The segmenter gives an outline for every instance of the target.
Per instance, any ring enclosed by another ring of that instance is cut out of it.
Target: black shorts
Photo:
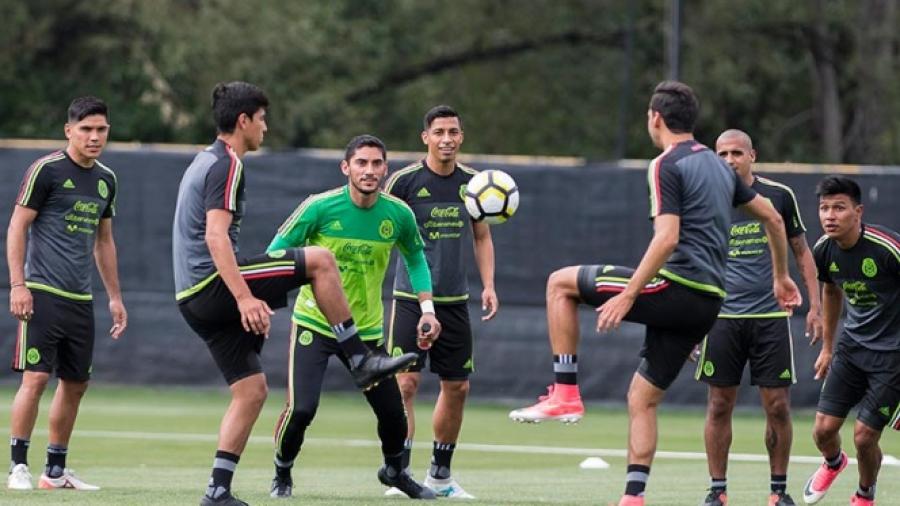
[[[770,388],[787,387],[796,382],[792,340],[788,316],[778,318],[719,318],[703,342],[694,378],[714,386],[736,386],[740,384],[745,365],[749,362],[751,385]]]
[[[189,325],[206,343],[216,363],[229,385],[239,380],[263,371],[259,358],[265,338],[244,330],[236,301],[221,278],[217,276],[206,286],[190,298],[179,303],[179,309]],[[261,254],[238,262],[241,273],[254,296],[264,301],[273,309],[285,307],[287,303],[287,293],[307,283],[304,252],[302,248],[293,248],[269,254]]]
[[[19,322],[12,369],[16,371],[32,371],[49,373],[56,369],[57,377],[66,380],[84,382],[90,379],[94,341],[94,324],[93,305],[91,301],[74,301],[35,289],[31,291],[33,299],[33,317],[27,322]]]
[[[821,413],[839,418],[846,418],[852,406],[859,405],[857,419],[874,430],[880,431],[889,423],[896,428],[900,411],[900,351],[876,351],[868,349],[841,336],[836,348],[830,368],[823,384],[817,408]]]
[[[703,339],[716,320],[722,301],[719,297],[701,292],[661,277],[653,277],[642,290],[624,320],[646,325],[646,336],[639,356],[643,358],[637,372],[653,385],[663,390],[667,389],[676,378],[695,345]],[[588,305],[598,307],[614,296],[622,292],[634,272],[632,268],[610,265],[585,265],[579,267],[577,283],[580,297]]]
[[[388,348],[394,357],[404,353],[414,352],[419,354],[418,362],[408,371],[415,372],[422,371],[427,356],[430,363],[430,370],[443,380],[452,381],[464,381],[474,371],[473,354],[473,340],[467,304],[435,304],[435,316],[440,323],[442,329],[439,337],[429,350],[420,350],[417,345],[417,326],[422,313],[418,302],[409,300],[395,299],[392,305],[391,318],[388,334]]]

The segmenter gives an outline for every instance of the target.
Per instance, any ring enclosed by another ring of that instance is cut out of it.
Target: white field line
[[[626,450],[618,449],[580,448],[540,446],[465,443],[459,443],[458,449],[463,450],[490,453],[534,454],[608,457],[625,458],[627,454]],[[74,437],[165,441],[176,442],[204,442],[215,443],[218,435],[197,433],[84,430],[75,430]],[[380,441],[360,439],[318,438],[307,438],[304,443],[317,446],[360,447],[381,447]],[[656,458],[670,460],[706,460],[705,453],[695,452],[657,451]],[[736,462],[768,462],[768,456],[763,454],[731,453],[728,460]],[[819,464],[823,460],[821,456],[793,456],[789,459],[792,463]],[[270,446],[274,443],[270,437],[251,436],[249,443]],[[882,464],[889,466],[900,466],[900,460],[890,455],[884,455]],[[416,448],[432,448],[429,442],[414,443]],[[46,435],[47,430],[35,430],[37,434]],[[848,462],[854,466],[857,460],[851,457]]]

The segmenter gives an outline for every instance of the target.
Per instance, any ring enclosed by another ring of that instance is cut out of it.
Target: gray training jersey
[[[467,301],[469,294],[466,266],[464,262],[463,248],[470,248],[472,243],[472,221],[464,206],[463,197],[466,185],[478,171],[458,163],[455,169],[449,176],[439,175],[428,168],[423,160],[397,171],[387,181],[385,191],[405,201],[414,212],[420,233],[425,243],[425,252],[432,278],[434,303],[461,303]],[[393,294],[395,298],[418,300],[411,286],[407,271],[400,263],[403,259],[398,259]]]
[[[725,275],[728,238],[732,207],[751,201],[757,194],[742,182],[731,168],[707,147],[692,139],[672,145],[651,163],[648,170],[648,179],[650,194],[650,214],[651,220],[662,214],[674,214],[680,216],[680,232],[678,244],[659,273],[662,277],[689,287],[721,298],[725,298]]]
[[[117,181],[113,171],[98,161],[90,168],[79,167],[64,151],[57,151],[35,161],[26,171],[15,203],[34,210],[38,213],[31,226],[25,265],[26,284],[30,289],[45,291],[74,301],[88,301],[92,299],[91,291],[93,254],[97,229],[101,219],[111,218],[115,213]]]
[[[846,315],[841,339],[849,339],[870,350],[900,352],[900,234],[886,227],[864,224],[858,242],[847,250],[841,249],[836,242],[825,235],[818,240],[813,249],[819,281],[836,285],[843,292]]]
[[[728,251],[726,283],[727,296],[720,312],[720,317],[728,318],[751,317],[784,317],[788,315],[778,304],[773,292],[772,261],[764,226],[755,218],[739,209],[733,209]],[[751,188],[773,205],[784,221],[786,236],[790,238],[797,237],[806,231],[798,210],[798,206],[793,191],[787,186],[763,177],[755,176]]]
[[[235,254],[237,254],[237,242],[245,206],[243,164],[232,148],[222,140],[217,140],[197,155],[186,170],[180,183],[173,225],[173,261],[176,295],[176,300],[183,301],[200,291],[212,279],[216,269],[205,240],[207,211],[215,209],[225,209],[234,215],[228,232]]]

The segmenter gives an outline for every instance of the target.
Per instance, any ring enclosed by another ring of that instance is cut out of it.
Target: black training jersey
[[[198,292],[213,279],[216,269],[205,239],[207,210],[224,209],[233,213],[233,219],[228,231],[234,252],[238,253],[238,237],[245,206],[244,176],[242,162],[232,148],[222,140],[218,140],[197,155],[186,170],[180,183],[173,225],[173,261],[176,295],[177,300],[183,300]]]
[[[432,278],[434,302],[439,303],[461,303],[468,299],[467,269],[464,263],[463,248],[471,247],[472,222],[464,206],[463,198],[467,183],[478,171],[459,163],[449,176],[442,176],[429,169],[423,160],[397,171],[387,181],[385,191],[405,201],[414,212],[420,233],[425,243],[425,252]],[[406,269],[401,266],[398,259],[393,293],[395,298],[418,300],[411,286]]]
[[[97,160],[91,168],[84,168],[75,163],[65,151],[57,151],[35,161],[25,172],[16,203],[34,210],[38,213],[30,228],[25,268],[26,284],[29,288],[45,291],[69,299],[83,301],[91,300],[92,266],[96,231],[101,220],[115,215],[117,181],[113,171]]]
[[[742,182],[731,168],[707,147],[693,140],[687,140],[670,146],[649,165],[648,178],[650,194],[650,218],[653,219],[662,214],[674,214],[680,217],[679,242],[659,274],[670,280],[719,297],[725,298],[725,275],[728,239],[732,207],[751,201],[756,193]]]
[[[727,295],[720,312],[720,317],[781,317],[789,315],[779,305],[773,293],[772,267],[771,256],[764,226],[754,217],[740,209],[733,209],[728,251],[726,282]],[[790,238],[803,234],[805,227],[800,216],[794,192],[787,186],[763,177],[755,176],[751,188],[773,205],[784,221],[786,236]]]
[[[861,237],[851,248],[844,250],[826,235],[820,238],[814,247],[814,256],[820,281],[837,285],[844,293],[846,312],[843,336],[869,349],[879,351],[900,351],[900,234],[890,229],[877,225],[863,224]]]

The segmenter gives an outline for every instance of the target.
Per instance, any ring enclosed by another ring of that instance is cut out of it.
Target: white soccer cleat
[[[84,491],[93,491],[100,490],[100,487],[86,483],[75,476],[73,471],[69,468],[65,468],[62,475],[57,478],[52,478],[43,473],[40,477],[38,486],[42,489],[70,489]]]
[[[385,491],[384,495],[387,496],[408,497],[404,492],[395,487],[390,487]]]
[[[437,497],[453,499],[475,499],[475,497],[464,490],[452,477],[445,479],[437,479],[427,474],[424,483],[425,486],[432,489]]]
[[[26,464],[21,463],[14,466],[10,472],[7,483],[7,488],[11,490],[33,490],[32,477]]]

